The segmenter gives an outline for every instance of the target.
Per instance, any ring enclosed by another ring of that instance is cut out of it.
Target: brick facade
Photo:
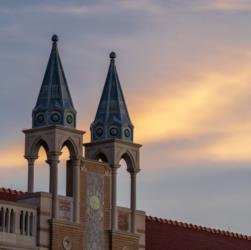
[[[116,232],[111,232],[111,249],[114,250],[138,250],[139,248],[139,237],[137,234],[133,234],[119,231],[114,231]]]
[[[68,248],[64,248],[64,243],[66,246],[68,245],[72,247],[68,249],[80,250],[83,250],[83,239],[82,234],[83,236],[83,231],[82,227],[78,224],[70,223],[65,222],[61,220],[57,220],[54,219],[50,221],[51,226],[51,248],[54,250],[65,250]]]

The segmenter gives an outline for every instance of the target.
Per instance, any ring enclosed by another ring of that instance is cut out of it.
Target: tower
[[[136,176],[140,169],[139,166],[139,149],[142,145],[134,143],[133,138],[133,126],[131,121],[129,115],[124,97],[117,72],[115,62],[116,54],[113,52],[110,53],[110,65],[103,90],[94,121],[91,125],[91,142],[85,144],[85,157],[91,159],[96,160],[100,160],[109,164],[112,173],[111,198],[112,215],[111,216],[111,223],[112,235],[117,229],[117,217],[116,208],[117,204],[116,200],[117,194],[117,170],[120,166],[119,163],[121,159],[124,159],[127,165],[127,170],[130,174],[131,182],[130,207],[131,211],[130,220],[130,229],[131,235],[135,233],[136,194]]]
[[[68,86],[60,58],[57,45],[58,41],[57,35],[52,35],[52,48],[45,74],[37,101],[32,113],[32,129],[24,130],[25,136],[25,157],[28,162],[28,193],[34,192],[34,163],[38,156],[38,152],[41,146],[45,149],[47,157],[47,162],[50,168],[50,183],[49,190],[52,195],[52,218],[57,218],[58,181],[58,165],[62,148],[65,146],[69,149],[70,159],[67,165],[67,179],[66,196],[73,196],[73,222],[79,222],[80,170],[80,165],[83,153],[82,148],[83,136],[84,132],[76,129],[76,111],[73,104]]]

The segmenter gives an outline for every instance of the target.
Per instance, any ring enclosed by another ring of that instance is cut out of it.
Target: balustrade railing
[[[28,237],[31,239],[26,242],[31,244],[35,244],[35,242],[37,231],[37,211],[35,207],[25,204],[0,200],[0,241],[14,242],[25,237],[27,241]]]

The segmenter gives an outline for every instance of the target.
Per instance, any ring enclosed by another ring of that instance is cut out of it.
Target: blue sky
[[[146,210],[147,214],[245,233],[251,235],[250,202],[251,156],[251,34],[249,25],[251,18],[251,0],[193,0],[189,1],[179,0],[157,1],[149,0],[127,1],[108,1],[0,1],[0,73],[1,77],[0,94],[1,134],[0,157],[0,186],[26,190],[26,164],[22,157],[24,140],[22,129],[31,127],[31,112],[37,97],[51,48],[50,36],[56,32],[59,36],[59,49],[64,68],[75,106],[78,112],[78,128],[87,131],[85,142],[89,140],[89,125],[93,121],[108,67],[110,50],[117,52],[117,67],[131,117],[135,127],[135,141],[143,144],[141,159],[141,171],[138,177],[138,208]],[[128,204],[128,182],[123,171],[119,176],[120,189],[119,200],[122,204]],[[45,188],[48,177],[48,168],[40,162],[38,171],[44,177],[37,185],[37,189]]]

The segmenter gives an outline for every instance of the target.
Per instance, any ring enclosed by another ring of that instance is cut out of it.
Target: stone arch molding
[[[127,167],[127,171],[131,173],[131,172],[135,172],[135,171],[137,168],[133,155],[128,151],[122,151],[118,156],[118,161],[119,163],[122,158],[126,163]]]
[[[25,157],[28,158],[30,157],[35,159],[38,158],[38,153],[41,147],[43,147],[47,155],[47,159],[48,158],[48,154],[50,151],[49,145],[46,140],[41,136],[33,138],[32,139],[28,141],[28,145],[26,147]]]
[[[108,163],[109,161],[106,154],[101,150],[99,150],[95,152],[95,160],[97,160],[97,161],[101,159],[103,161],[101,162],[105,162]]]
[[[82,153],[79,149],[78,144],[78,140],[76,141],[74,141],[74,139],[70,137],[66,138],[62,138],[62,139],[59,144],[58,147],[60,150],[58,151],[62,152],[60,151],[62,150],[64,146],[66,146],[69,152],[71,158],[74,159],[80,159],[81,156],[82,158]]]
[[[134,172],[138,172],[139,170],[138,160],[137,155],[138,157],[137,152],[132,152],[126,149],[121,149],[116,152],[112,152],[109,150],[98,148],[94,153],[94,159],[97,160],[101,159],[104,163],[105,162],[109,163],[111,167],[116,166],[116,167],[120,167],[119,162],[123,159],[125,160],[127,167],[127,171],[131,173]]]
[[[77,138],[73,136],[65,135],[61,134],[60,136],[58,135],[44,135],[34,136],[27,138],[26,142],[25,153],[25,157],[28,158],[34,158],[34,159],[38,158],[38,153],[41,147],[43,147],[46,153],[48,158],[49,154],[53,153],[57,153],[60,154],[64,146],[68,147],[70,157],[73,159],[80,159],[82,156],[82,149],[79,145],[79,138]]]

